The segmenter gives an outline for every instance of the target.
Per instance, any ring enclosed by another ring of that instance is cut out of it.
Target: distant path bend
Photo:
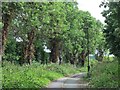
[[[73,75],[69,77],[65,77],[57,80],[49,84],[47,88],[87,88],[88,86],[88,82],[87,82],[83,80],[83,77],[87,75],[88,74],[84,72],[81,72],[81,73]]]

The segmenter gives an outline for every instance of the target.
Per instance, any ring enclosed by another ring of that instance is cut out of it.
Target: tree
[[[63,60],[66,62],[70,62],[71,64],[75,64],[77,63],[79,58],[78,57],[80,53],[84,50],[86,51],[87,45],[87,33],[85,29],[84,29],[87,25],[90,38],[90,50],[93,54],[94,49],[99,46],[102,42],[103,33],[101,33],[102,25],[101,23],[91,16],[89,12],[85,12],[78,9],[77,4],[76,2],[46,2],[42,3],[34,2],[19,2],[15,7],[15,15],[10,24],[11,24],[9,27],[8,38],[9,36],[8,41],[6,45],[5,56],[7,57],[4,59],[11,59],[13,58],[17,60],[22,64],[23,63],[32,63],[33,60],[40,61],[43,65],[46,60],[45,59],[46,56],[44,55],[43,46],[46,45],[51,50],[49,63],[50,62],[56,63],[56,62],[61,60],[61,56],[63,56]]]
[[[13,17],[14,17],[16,13],[15,14],[16,10],[17,3],[2,3],[2,20],[3,24],[2,37],[2,51],[4,54],[4,48],[5,50],[4,46],[5,47],[8,33],[8,30]]]
[[[120,47],[119,49],[120,45],[120,17],[119,19],[120,13],[120,2],[104,2],[99,6],[104,6],[105,8],[108,7],[109,9],[108,10],[104,10],[102,13],[105,18],[106,18],[105,22],[106,24],[104,30],[105,35],[108,48],[109,48],[111,53],[118,57],[120,57]]]
[[[49,2],[47,6],[48,6],[47,11],[46,11],[48,14],[49,22],[47,23],[45,23],[45,25],[47,28],[46,33],[45,33],[48,37],[50,46],[49,44],[49,46],[51,50],[50,57],[51,62],[56,63],[58,60],[60,55],[59,54],[60,50],[62,50],[61,47],[61,43],[63,39],[63,32],[67,30],[67,25],[66,16],[65,12],[66,12],[64,8],[65,8],[65,4],[62,2]]]

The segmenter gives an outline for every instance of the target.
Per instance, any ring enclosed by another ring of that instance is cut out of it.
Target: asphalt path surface
[[[87,75],[86,73],[82,72],[83,73],[76,74],[69,77],[67,77],[61,78],[50,83],[47,87],[48,88],[87,88],[88,87],[88,83],[87,82],[83,80],[83,77]]]

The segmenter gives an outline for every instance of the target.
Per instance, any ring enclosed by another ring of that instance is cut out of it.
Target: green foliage
[[[3,26],[3,23],[1,21],[0,24],[0,30]]]
[[[120,57],[120,47],[119,49],[120,45],[120,17],[119,19],[120,13],[119,14],[120,10],[120,2],[105,2],[100,5],[103,6],[109,8],[109,9],[103,11],[102,13],[105,18],[106,18],[105,22],[106,24],[104,29],[104,33],[106,38],[107,46],[110,50],[111,53],[118,57]]]
[[[54,70],[58,73],[60,73],[66,76],[67,75],[69,75],[69,73],[79,73],[79,69],[74,67],[73,66],[69,64],[65,64],[61,65],[58,67],[58,65],[50,64],[52,65],[48,65],[47,69],[51,71],[55,71]],[[69,69],[65,69],[68,68],[69,67]]]
[[[98,61],[93,59],[90,59],[89,61],[90,69],[94,68],[98,63]],[[85,64],[85,66],[84,67],[80,67],[80,71],[83,72],[87,72],[88,70],[88,61],[86,59]]]
[[[90,63],[91,68],[92,68],[98,64],[98,60],[92,59],[91,59],[89,63]]]
[[[110,62],[99,63],[93,68],[92,68],[91,72],[92,70],[90,84],[91,87],[101,88],[105,87],[103,88],[113,88],[118,87],[118,83],[119,79],[118,74],[118,64],[117,60],[115,61],[110,61],[112,62],[108,61]]]
[[[61,77],[76,73],[79,73],[79,69],[75,68],[68,64],[65,64],[60,66],[55,64],[43,65],[40,64],[35,62],[31,65],[27,65],[21,66],[5,61],[4,63],[3,61],[3,66],[2,70],[3,70],[2,76],[3,74],[2,82],[3,88],[37,88],[46,87],[50,82],[51,81],[55,80]]]
[[[102,31],[103,27],[102,23],[91,16],[89,12],[85,12],[78,9],[77,4],[76,2],[44,2],[40,3],[36,2],[24,2],[14,3],[4,2],[2,6],[4,14],[9,13],[10,10],[12,10],[12,14],[13,16],[11,17],[12,21],[9,27],[8,37],[5,54],[7,58],[5,59],[9,59],[9,55],[13,54],[13,59],[15,55],[18,56],[23,57],[23,51],[24,47],[27,47],[27,43],[31,41],[28,40],[28,33],[32,30],[36,31],[35,32],[34,39],[32,43],[35,50],[34,56],[37,61],[42,60],[40,61],[44,60],[42,53],[43,55],[42,49],[43,43],[46,43],[46,47],[47,45],[51,50],[52,46],[53,48],[55,47],[51,45],[50,39],[54,39],[57,40],[62,43],[60,47],[62,48],[63,58],[70,56],[69,53],[75,54],[76,58],[78,53],[79,54],[84,48],[86,51],[87,45],[87,33],[85,28],[87,27],[88,29],[90,43],[89,44],[90,50],[92,54],[97,46],[98,47],[103,48],[104,44],[104,39]],[[19,50],[13,51],[13,49],[17,49],[16,47],[16,43],[19,42],[15,40],[19,38],[20,38],[22,39]],[[64,60],[68,60],[70,59],[66,59]]]
[[[112,57],[104,56],[103,62],[110,62],[118,59],[115,58],[117,57]]]

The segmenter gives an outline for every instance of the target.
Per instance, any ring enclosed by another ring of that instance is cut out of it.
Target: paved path
[[[86,73],[80,73],[75,75],[74,75],[70,77],[67,77],[59,79],[49,84],[47,88],[84,88],[88,87],[88,83],[87,82],[83,80],[83,77],[87,75]]]

